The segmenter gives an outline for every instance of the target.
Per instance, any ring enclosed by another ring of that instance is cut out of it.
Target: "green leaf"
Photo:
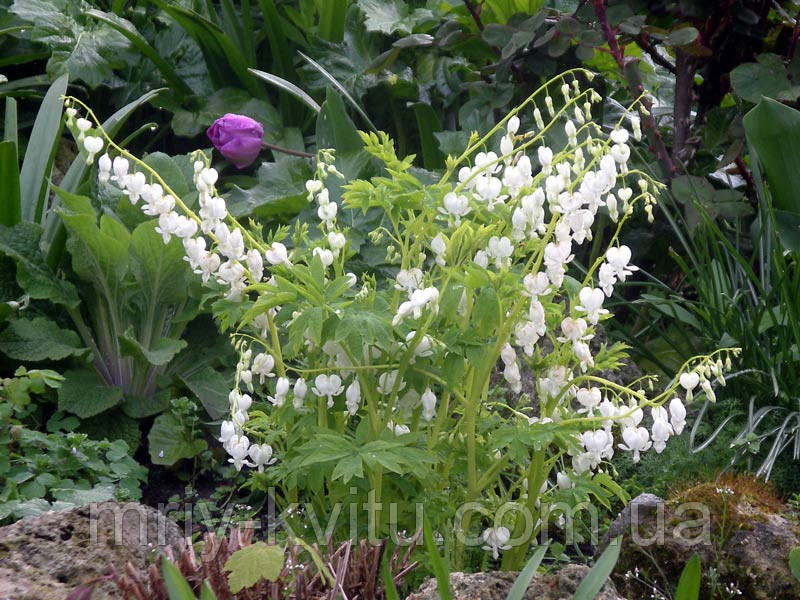
[[[536,573],[539,566],[547,551],[548,546],[544,545],[537,550],[519,574],[507,596],[507,600],[522,600],[529,585]]]
[[[71,370],[64,373],[65,379],[58,391],[58,405],[60,410],[72,413],[82,418],[92,417],[118,404],[122,398],[123,392],[122,388],[117,386],[111,387],[104,385],[94,371],[84,370]]]
[[[44,200],[48,191],[50,172],[57,148],[62,125],[61,120],[63,109],[63,97],[67,89],[68,79],[67,75],[62,75],[50,87],[37,114],[19,176],[21,211],[22,220],[40,222],[43,216]]]
[[[131,356],[155,366],[163,366],[169,362],[182,350],[187,347],[187,343],[183,340],[164,337],[158,338],[150,348],[146,348],[137,340],[133,331],[133,326],[130,326],[118,340],[125,356]]]
[[[252,68],[248,70],[258,77],[284,91],[290,93],[312,109],[316,114],[322,109],[311,96],[293,83],[273,74]]]
[[[337,462],[332,474],[332,479],[335,480],[341,477],[344,483],[347,484],[353,477],[364,478],[362,457],[358,454],[354,454],[352,455],[346,456]]]
[[[700,591],[701,581],[701,566],[699,557],[695,552],[689,560],[683,570],[679,580],[674,600],[698,600]]]
[[[141,432],[137,421],[129,417],[122,410],[111,410],[81,421],[77,431],[87,434],[93,440],[123,440],[134,454],[138,448],[141,440]]]
[[[206,579],[203,583],[201,590],[200,600],[217,600],[216,596],[213,591],[208,581]]]
[[[73,331],[60,328],[57,323],[44,317],[37,317],[31,320],[25,319],[18,319],[11,321],[8,327],[0,333],[0,351],[15,359],[23,361],[59,360],[70,356],[76,356],[81,354],[86,350],[82,346],[79,336]]]
[[[113,69],[126,65],[122,58],[130,47],[130,43],[116,31],[104,24],[86,19],[83,12],[91,5],[79,0],[16,0],[10,10],[19,17],[33,23],[32,38],[46,42],[50,47],[50,58],[47,64],[47,72],[51,79],[68,73],[72,81],[80,79],[94,88],[113,79]]]
[[[256,542],[233,553],[224,565],[224,571],[228,572],[228,582],[232,592],[236,594],[246,588],[252,587],[262,579],[272,582],[278,580],[285,561],[284,550],[276,546],[267,544],[263,542]]]
[[[133,419],[140,419],[159,414],[169,407],[170,399],[170,393],[168,389],[163,389],[147,397],[139,397],[126,394],[121,407],[124,414]]]
[[[11,228],[0,225],[0,251],[16,261],[16,278],[20,287],[33,299],[48,300],[54,303],[63,305],[69,308],[76,308],[80,302],[76,289],[72,284],[57,277],[47,266],[39,246],[39,241],[42,235],[43,231],[40,225],[27,221],[23,221]]]
[[[178,198],[184,198],[190,191],[194,191],[194,186],[190,187],[191,181],[188,181],[175,157],[172,157],[162,152],[154,152],[146,156],[143,160],[144,163],[152,168],[156,171]]]
[[[336,148],[336,165],[339,171],[344,174],[347,181],[355,180],[360,176],[370,160],[370,156],[365,150],[357,129],[347,114],[342,99],[332,89],[328,87],[325,102],[316,120],[316,136],[318,148]],[[338,199],[339,185],[335,178],[329,178],[332,199]]]
[[[423,513],[423,531],[424,543],[437,583],[440,600],[452,600],[452,595],[450,590],[449,567],[445,561],[439,553],[433,531],[428,518],[427,513]]]
[[[212,419],[218,419],[229,412],[229,404],[228,397],[231,387],[230,378],[213,369],[210,365],[189,375],[180,375],[181,379],[184,383],[200,401]]]
[[[621,537],[612,540],[607,548],[597,560],[576,591],[573,600],[593,600],[597,595],[605,584],[613,570],[618,560],[622,545]]]
[[[181,96],[185,97],[193,95],[193,91],[175,71],[170,63],[166,60],[138,32],[133,24],[113,13],[106,13],[94,9],[86,10],[86,14],[101,21],[113,29],[133,44],[140,53],[151,61],[161,73],[167,83]]]
[[[172,125],[176,135],[184,137],[193,137],[203,133],[218,118],[229,112],[247,116],[259,122],[262,126],[264,133],[264,141],[274,142],[281,137],[284,125],[279,113],[270,103],[263,99],[255,97],[246,91],[237,87],[223,87],[206,96],[198,108],[192,111],[183,109],[176,110],[172,121]],[[248,78],[254,78],[248,72]]]
[[[790,568],[793,576],[800,582],[800,547],[792,549],[789,553],[788,558]]]
[[[730,72],[730,81],[735,93],[745,100],[752,103],[760,103],[762,96],[775,99],[787,94],[789,99],[796,99],[800,94],[790,80],[782,57],[774,54],[759,54],[757,58],[758,63],[749,63],[741,64]]]
[[[481,289],[472,311],[471,318],[478,334],[484,336],[492,334],[500,323],[500,302],[494,287],[488,286]]]
[[[164,465],[171,465],[179,460],[191,458],[204,451],[207,447],[205,440],[195,438],[191,432],[187,430],[181,421],[174,414],[166,413],[158,416],[155,420],[148,435],[148,444],[151,461],[155,464]]]
[[[693,27],[690,26],[686,27],[682,27],[671,32],[670,32],[665,41],[666,44],[672,46],[682,46],[692,44],[699,36],[699,31]]]
[[[0,181],[4,182],[0,192],[0,224],[11,227],[18,223],[21,218],[20,187],[20,177],[18,159],[17,146],[15,141],[7,140],[0,143]]]
[[[775,208],[800,215],[800,196],[797,191],[800,180],[800,118],[800,112],[773,100],[764,98],[742,119],[747,139],[756,154],[769,188]]]
[[[138,292],[142,298],[142,313],[147,315],[152,319],[155,314],[167,304],[178,304],[184,302],[188,295],[187,276],[189,272],[188,263],[183,260],[184,252],[181,242],[177,237],[173,237],[168,244],[164,244],[162,236],[154,231],[158,221],[148,221],[136,227],[130,237],[129,254],[131,271],[138,285]],[[145,331],[160,324],[149,321],[142,324]]]
[[[279,163],[262,163],[257,172],[258,183],[254,186],[246,189],[235,184],[226,199],[229,212],[236,218],[249,215],[265,218],[277,217],[288,218],[294,217],[308,204],[305,183],[313,174],[308,160],[297,157],[291,157]]]
[[[180,572],[168,558],[162,556],[161,565],[161,571],[165,586],[166,586],[169,600],[197,600],[186,580]]]
[[[110,484],[100,484],[88,490],[74,489],[53,489],[53,495],[56,500],[77,506],[81,506],[92,503],[99,503],[114,499],[115,495],[115,486]]]
[[[72,266],[76,273],[85,280],[93,283],[98,292],[110,302],[117,302],[119,292],[124,280],[124,276],[128,268],[128,248],[131,235],[118,221],[107,215],[101,216],[99,226],[89,198],[68,193],[63,190],[56,189],[63,203],[58,211],[71,235],[67,245],[72,257]]]

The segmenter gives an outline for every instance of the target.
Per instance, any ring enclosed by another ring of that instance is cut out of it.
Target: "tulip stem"
[[[266,142],[262,142],[262,147],[275,151],[280,152],[291,155],[306,158],[312,158],[315,156],[313,154],[284,147],[271,144]]]

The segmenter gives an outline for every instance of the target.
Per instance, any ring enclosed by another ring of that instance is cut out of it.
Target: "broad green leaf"
[[[79,337],[75,332],[59,327],[57,323],[44,317],[37,317],[33,319],[17,319],[10,322],[7,328],[0,333],[0,351],[12,358],[22,361],[60,360],[70,356],[77,356],[85,352]]]
[[[92,417],[118,404],[122,398],[123,392],[122,388],[117,386],[111,387],[102,383],[94,371],[86,370],[71,370],[64,373],[65,380],[58,391],[58,406],[60,410],[72,413],[82,418]]]
[[[359,177],[370,160],[370,155],[365,151],[363,143],[354,124],[347,114],[342,99],[332,89],[328,87],[325,102],[317,118],[316,127],[316,136],[318,148],[336,148],[336,167],[343,174],[348,182]],[[335,178],[329,178],[329,187],[333,200],[337,200],[340,194],[339,183]]]
[[[621,537],[612,540],[607,548],[597,560],[576,591],[572,600],[593,600],[597,595],[605,584],[612,572],[618,560],[622,545]]]
[[[695,552],[689,560],[684,568],[680,577],[675,595],[674,600],[698,600],[700,591],[701,581],[701,565],[699,557]]]
[[[103,215],[98,226],[96,215],[88,198],[67,193],[63,190],[57,190],[63,204],[58,211],[71,235],[66,245],[72,256],[72,267],[81,278],[94,284],[98,291],[110,302],[119,301],[118,292],[123,282],[128,266],[128,248],[131,234],[118,222],[108,215]]]
[[[800,112],[771,99],[764,98],[742,119],[747,139],[757,156],[770,190],[773,202],[775,208],[800,215],[800,197],[797,193],[800,182],[800,129]]]
[[[161,337],[151,344],[151,348],[145,348],[142,343],[136,338],[131,325],[118,340],[125,356],[131,356],[155,366],[162,366],[166,364],[188,345],[182,340],[165,337]]]
[[[182,303],[187,298],[188,288],[186,280],[189,270],[187,262],[183,260],[184,252],[180,239],[173,236],[168,244],[164,244],[162,236],[154,230],[158,221],[148,221],[136,227],[130,237],[129,254],[131,271],[139,287],[139,292],[147,307],[147,313],[142,306],[142,314],[147,314],[150,319],[165,305]],[[155,323],[151,321],[143,324],[144,328],[152,327]]]
[[[229,404],[228,397],[231,387],[231,382],[228,377],[215,370],[210,366],[189,375],[179,375],[184,383],[200,401],[212,419],[218,419],[229,412]]]
[[[195,188],[190,188],[191,181],[188,182],[176,159],[162,152],[154,152],[146,156],[142,161],[155,170],[179,199],[184,197]]]
[[[292,157],[277,163],[262,163],[257,172],[258,184],[246,189],[236,185],[226,198],[229,212],[236,217],[251,215],[266,218],[270,217],[289,218],[296,216],[308,203],[305,183],[313,174],[308,160],[297,157]]]
[[[691,44],[699,37],[699,31],[693,27],[689,26],[687,27],[681,27],[670,32],[665,41],[666,44],[672,46],[682,46]]]
[[[748,102],[759,103],[763,97],[792,100],[800,96],[800,87],[793,86],[785,67],[783,57],[767,53],[756,56],[757,63],[747,63],[741,64],[731,71],[730,79],[734,92]]]
[[[148,435],[148,444],[151,461],[155,464],[164,465],[171,465],[182,459],[192,458],[206,449],[207,445],[205,440],[196,438],[191,432],[186,430],[183,424],[176,416],[170,413],[166,413],[158,416],[155,420]]]
[[[126,394],[123,402],[121,406],[123,413],[127,416],[134,419],[141,419],[162,413],[169,407],[170,401],[170,391],[167,389],[163,389],[150,396],[144,397],[139,397]]]
[[[91,438],[97,440],[123,440],[129,448],[138,449],[141,439],[141,432],[137,421],[129,417],[122,410],[110,410],[93,417],[81,419],[78,431],[86,434]]]
[[[282,548],[262,542],[256,542],[233,553],[224,565],[224,571],[229,572],[228,581],[231,591],[235,594],[247,588],[254,586],[259,580],[264,579],[271,582],[276,581],[279,577],[285,561],[285,553]]]

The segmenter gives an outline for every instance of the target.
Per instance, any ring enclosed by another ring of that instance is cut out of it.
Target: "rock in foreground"
[[[519,573],[510,572],[464,573],[456,572],[450,574],[450,586],[453,600],[501,600],[506,598]],[[584,565],[571,564],[562,568],[556,573],[537,576],[528,587],[523,600],[572,600],[574,593],[589,571],[588,567]],[[408,596],[406,600],[439,600],[436,579],[429,579],[424,582],[419,591]],[[608,581],[595,600],[625,600],[616,591],[612,583]]]
[[[171,546],[177,550],[182,542],[182,533],[175,523],[154,509],[134,502],[127,503],[106,502],[63,511],[50,512],[0,528],[0,600],[63,600],[78,586],[97,580],[107,574],[110,563],[120,573],[128,562],[143,569],[152,553],[158,547]],[[118,598],[116,587],[112,582],[99,580],[91,600],[108,600]]]

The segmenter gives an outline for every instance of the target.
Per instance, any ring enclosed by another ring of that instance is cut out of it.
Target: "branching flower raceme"
[[[619,284],[637,275],[630,247],[618,243],[620,229],[639,204],[650,218],[662,185],[630,164],[630,144],[641,139],[636,102],[611,130],[604,130],[592,120],[592,106],[603,100],[590,85],[592,74],[578,68],[548,82],[483,137],[474,134],[462,156],[448,158],[446,173],[434,183],[420,181],[385,134],[361,134],[364,150],[385,165],[385,176],[344,182],[333,150],[320,150],[305,190],[314,220],[276,229],[264,237],[260,229],[242,227],[229,213],[216,188],[218,174],[199,153],[193,170],[199,210],[193,212],[151,169],[116,145],[97,159],[100,182],[121,188],[130,202],[157,219],[161,236],[181,238],[191,268],[219,297],[214,314],[228,327],[239,355],[229,417],[221,425],[220,439],[234,467],[261,470],[270,482],[283,485],[289,500],[320,465],[329,467],[321,484],[327,492],[361,478],[379,503],[384,487],[418,498],[435,489],[471,502],[487,496],[519,501],[538,518],[530,531],[521,518],[484,532],[486,547],[508,567],[519,566],[528,545],[509,548],[509,539],[531,540],[538,532],[542,502],[561,494],[606,498],[622,493],[603,466],[618,451],[631,453],[635,461],[651,450],[658,452],[686,426],[686,403],[698,392],[713,399],[713,381],[723,385],[723,362],[735,349],[693,358],[662,392],[654,393],[652,376],[622,386],[601,376],[624,358],[624,345],[596,345],[596,327],[612,316],[604,305]],[[497,409],[489,400],[490,380],[497,364],[509,389],[521,393],[526,370],[532,370],[536,400]],[[589,248],[601,213],[612,223],[604,249],[593,255]],[[103,151],[91,137],[110,142],[99,128],[80,130],[88,161]],[[351,231],[357,214],[374,225],[367,231]]]

